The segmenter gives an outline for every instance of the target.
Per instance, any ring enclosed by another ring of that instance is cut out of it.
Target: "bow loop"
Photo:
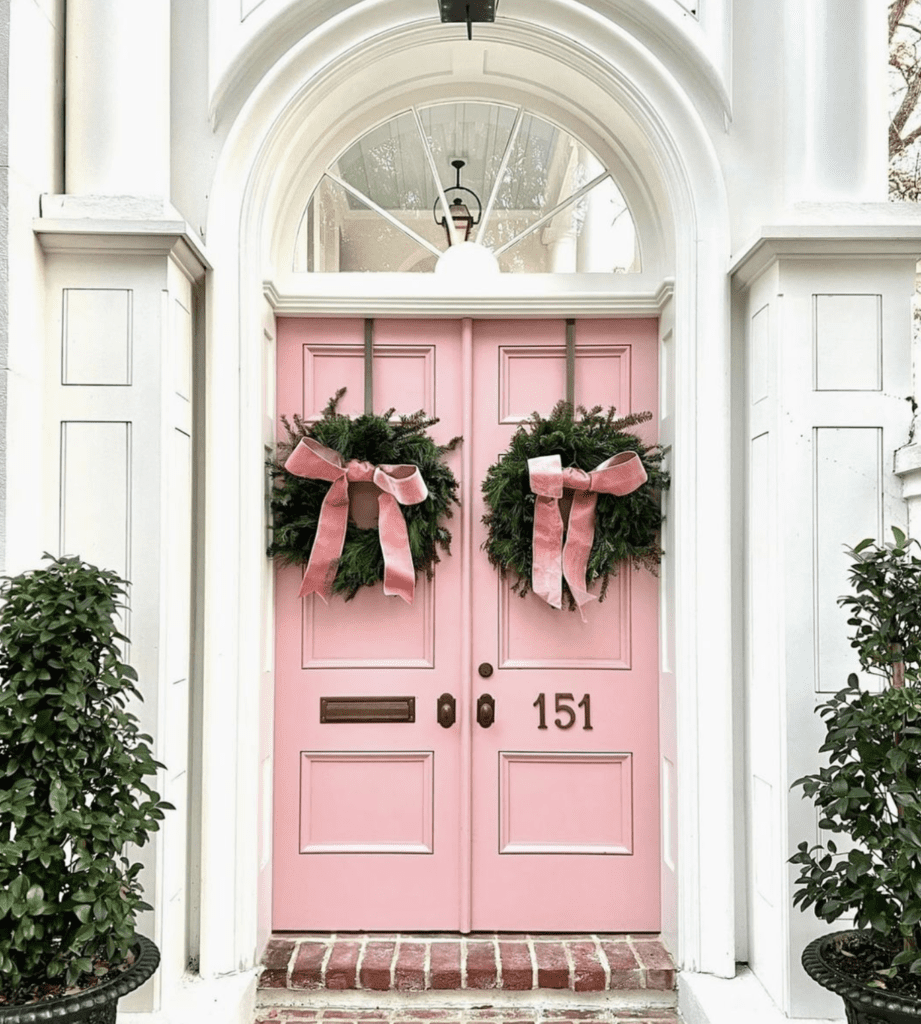
[[[564,484],[563,484],[561,460],[559,454],[539,456],[529,459],[528,464],[530,487],[534,494],[545,497],[558,498],[562,497]]]
[[[598,492],[622,496],[637,490],[648,478],[637,452],[623,452],[606,460],[589,473],[576,467],[562,468],[560,455],[539,456],[528,460],[531,490],[536,495],[533,533],[532,584],[535,593],[557,609],[562,607],[562,577],[566,580],[584,622],[583,605],[597,598],[586,590],[586,570],[594,539],[595,512]],[[566,539],[563,547],[563,526],[558,503],[565,487],[574,491]]]
[[[391,495],[402,505],[412,505],[422,503],[428,496],[428,488],[418,467],[410,464],[393,465],[383,464],[374,469],[373,482],[382,490]]]
[[[399,506],[420,503],[428,497],[428,490],[419,468],[409,464],[375,466],[367,461],[351,460],[345,465],[340,454],[311,438],[303,438],[285,462],[285,469],[294,475],[327,481],[332,484],[323,501],[313,546],[298,597],[315,592],[328,604],[337,565],[343,549],[348,517],[348,483],[372,482],[380,488],[378,531],[384,558],[384,593],[389,596],[399,596],[409,604],[413,603],[415,575],[405,520]]]
[[[622,452],[603,462],[590,473],[590,490],[599,493],[605,493],[617,496],[624,496],[638,489],[647,479],[647,474],[636,452]]]

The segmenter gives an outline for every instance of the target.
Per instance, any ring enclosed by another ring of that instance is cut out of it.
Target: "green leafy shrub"
[[[913,549],[919,545],[894,528],[895,542],[879,545],[868,539],[849,551],[853,559],[850,581],[856,593],[838,600],[850,613],[849,623],[854,629],[851,644],[857,651],[863,671],[883,677],[890,685],[881,692],[861,691],[856,674],[849,675],[847,686],[816,709],[824,720],[826,736],[820,752],[828,754],[828,766],[795,782],[821,811],[820,829],[848,837],[850,849],[839,851],[834,839],[812,847],[804,841],[790,861],[801,867],[794,902],[804,909],[812,906],[817,916],[831,923],[847,912],[854,912],[856,927],[871,929],[899,950],[883,975],[921,975],[921,694],[921,561]]]
[[[115,963],[125,958],[132,944],[136,912],[150,907],[142,901],[138,877],[141,866],[127,858],[126,844],[143,845],[170,807],[144,780],[161,766],[150,754],[150,737],[139,732],[136,717],[125,708],[130,697],[140,698],[135,670],[122,662],[118,643],[127,641],[114,624],[128,585],[116,575],[73,558],[52,559],[50,566],[5,579],[0,588],[0,939],[0,994],[15,1003],[18,989],[46,978],[76,984],[83,974],[103,971],[97,960]]]

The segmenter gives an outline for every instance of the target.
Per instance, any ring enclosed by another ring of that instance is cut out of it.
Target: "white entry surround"
[[[271,566],[266,558],[265,457],[274,429],[274,315],[430,316],[660,316],[662,440],[671,447],[661,606],[661,713],[664,937],[681,964],[681,1006],[693,1024],[836,1017],[840,1005],[807,980],[797,964],[801,948],[821,927],[792,909],[789,852],[816,832],[815,816],[788,784],[816,764],[816,703],[851,670],[836,598],[845,588],[843,546],[907,521],[892,455],[910,439],[911,307],[921,216],[885,203],[885,22],[878,0],[848,0],[843,22],[837,0],[590,0],[501,0],[496,24],[475,26],[474,39],[438,22],[436,0],[153,0],[128,10],[123,0],[67,0],[67,122],[52,102],[29,111],[32,66],[11,68],[11,141],[28,139],[24,121],[68,140],[66,177],[22,175],[10,221],[31,226],[9,236],[23,288],[11,297],[7,568],[15,570],[79,537],[83,557],[104,559],[114,543],[134,581],[133,654],[146,691],[145,721],[168,768],[159,785],[179,806],[147,854],[147,890],[155,909],[142,926],[164,947],[164,969],[124,1006],[124,1021],[176,1024],[208,1019],[250,1024],[256,965],[269,932],[273,710]],[[529,108],[579,138],[615,177],[636,223],[644,270],[638,275],[578,275],[306,274],[291,271],[298,220],[322,171],[365,130],[417,102],[491,99]],[[36,67],[55,74],[65,33],[63,0],[12,0],[11,46],[36,34]],[[23,454],[32,423],[50,454],[39,472]],[[903,453],[900,466],[911,494],[918,461]],[[39,516],[17,505],[17,493],[41,496]],[[123,475],[96,473],[92,455],[102,453]],[[44,347],[25,328],[44,324]],[[36,7],[52,30],[33,27]],[[124,505],[116,537],[110,517]]]

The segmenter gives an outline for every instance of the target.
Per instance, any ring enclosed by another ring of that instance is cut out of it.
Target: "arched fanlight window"
[[[453,102],[409,109],[362,135],[325,171],[308,204],[299,228],[293,270],[314,272],[433,271],[441,254],[450,246],[444,216],[454,198],[460,160],[465,203],[480,220],[469,229],[469,241],[489,249],[505,272],[635,272],[640,270],[634,223],[618,186],[590,150],[567,132],[522,108],[488,102]],[[462,233],[451,232],[454,243],[464,238]],[[455,222],[462,213],[454,206]],[[467,194],[471,190],[480,210]]]

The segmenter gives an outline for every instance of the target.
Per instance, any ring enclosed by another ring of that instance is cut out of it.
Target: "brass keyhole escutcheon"
[[[492,675],[494,670],[492,664],[485,662],[479,665],[478,670],[479,675],[484,678],[488,678]]]
[[[476,716],[478,724],[483,728],[490,728],[495,720],[495,700],[490,694],[486,693],[481,695],[478,699]]]
[[[456,720],[456,701],[454,696],[448,693],[444,693],[437,698],[437,718],[438,724],[444,728],[450,728]]]

